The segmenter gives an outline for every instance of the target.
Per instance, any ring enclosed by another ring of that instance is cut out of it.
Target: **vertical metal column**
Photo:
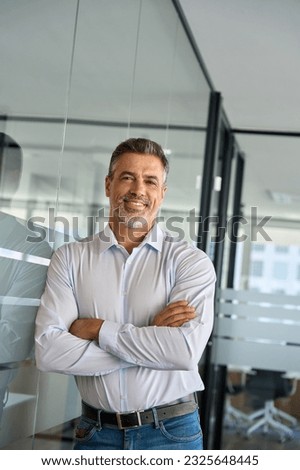
[[[206,358],[205,379],[206,390],[203,395],[204,423],[204,431],[205,429],[204,442],[205,448],[216,448],[217,444],[218,436],[217,422],[218,418],[223,416],[223,403],[218,395],[224,387],[224,373],[220,367],[214,365],[211,360],[213,343],[210,341],[209,354]],[[221,154],[222,168],[221,172],[222,184],[218,202],[218,216],[217,229],[215,241],[214,263],[217,279],[216,288],[220,287],[222,275],[225,238],[227,227],[227,215],[230,186],[231,171],[234,145],[234,136],[225,128],[224,146]]]
[[[228,237],[230,241],[227,281],[227,287],[232,288],[234,287],[234,276],[236,257],[236,251],[238,239],[237,233],[238,229],[237,225],[242,215],[241,210],[241,202],[243,182],[244,164],[244,160],[240,153],[238,153],[237,158],[236,171],[234,189],[233,207],[232,214],[231,223],[228,227]],[[226,366],[218,366],[217,372],[216,395],[215,420],[215,426],[212,441],[213,443],[212,448],[218,450],[222,448],[222,433],[223,429],[224,407],[226,396],[227,373],[228,373]]]
[[[218,211],[218,222],[214,262],[217,278],[217,288],[221,287],[223,267],[225,241],[228,225],[228,208],[232,163],[234,155],[234,135],[227,130],[225,132],[225,144],[222,167],[222,186],[219,198]],[[211,449],[221,449],[221,443],[223,422],[224,408],[226,393],[227,367],[211,364],[212,376],[212,388],[211,392],[212,400],[211,407],[214,418],[212,431],[208,437],[211,444]]]
[[[215,241],[215,248],[214,263],[217,275],[217,282],[218,288],[221,284],[221,280],[223,259],[225,241],[225,237],[227,230],[227,216],[228,206],[230,187],[231,171],[234,148],[234,138],[230,131],[225,130],[224,148],[222,153],[222,168],[221,173],[222,183],[221,190],[219,194],[218,209],[218,216],[217,233]]]
[[[218,92],[211,92],[210,97],[206,139],[202,178],[202,186],[200,204],[200,217],[199,221],[197,247],[206,252],[208,238],[210,209],[213,192],[214,184],[215,169],[217,157],[216,152],[219,135],[219,131],[221,111],[221,94]],[[204,435],[204,446],[208,430],[209,414],[207,413],[206,398],[206,392],[198,394],[198,399],[200,406],[201,424]],[[206,387],[206,379],[208,375],[208,371],[211,360],[211,342],[209,341],[206,348],[204,364],[203,379]]]
[[[207,131],[204,158],[201,195],[200,204],[200,221],[198,229],[198,234],[197,247],[206,252],[207,245],[209,226],[210,207],[212,196],[214,182],[214,178],[216,155],[216,151],[219,134],[219,129],[221,110],[221,94],[218,92],[211,92],[210,96],[208,120],[207,125]]]
[[[236,256],[236,251],[238,240],[237,231],[238,233],[238,224],[242,216],[242,191],[243,187],[244,167],[244,159],[240,151],[237,156],[236,172],[235,181],[234,191],[233,210],[233,215],[231,223],[228,230],[229,230],[230,247],[229,258],[228,270],[227,285],[228,288],[234,288],[234,276]]]
[[[237,229],[236,225],[239,221],[242,215],[241,212],[241,202],[243,182],[244,164],[244,160],[240,153],[238,153],[237,158],[235,181],[234,188],[233,211],[231,223],[228,228],[228,237],[230,241],[230,247],[227,280],[227,287],[233,287],[234,283],[234,275],[236,255],[236,249],[238,240],[237,233]],[[216,370],[216,386],[215,399],[216,403],[215,410],[215,421],[214,430],[212,438],[212,448],[219,451],[222,447],[222,436],[224,412],[224,407],[226,396],[227,368],[226,366],[218,366]]]

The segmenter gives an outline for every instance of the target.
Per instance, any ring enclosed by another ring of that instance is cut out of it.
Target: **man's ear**
[[[109,197],[110,195],[110,190],[111,178],[107,175],[105,179],[105,189],[106,197]]]

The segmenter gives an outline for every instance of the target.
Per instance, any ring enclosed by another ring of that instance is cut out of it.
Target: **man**
[[[175,241],[156,224],[156,217],[165,195],[168,163],[161,147],[153,141],[139,138],[122,142],[113,152],[105,185],[110,204],[109,222],[104,231],[84,242],[67,244],[57,250],[50,265],[46,287],[36,321],[36,363],[40,370],[74,374],[82,399],[82,417],[77,429],[75,449],[202,449],[202,437],[197,406],[194,397],[195,392],[204,388],[198,372],[198,363],[211,333],[213,321],[213,302],[215,275],[210,259],[201,251],[182,241]]]

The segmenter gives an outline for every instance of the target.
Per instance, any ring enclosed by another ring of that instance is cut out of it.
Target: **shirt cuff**
[[[104,321],[101,328],[100,327],[99,338],[99,344],[100,348],[107,351],[115,348],[117,341],[117,337],[119,332],[120,326],[118,323],[107,320],[104,320]]]

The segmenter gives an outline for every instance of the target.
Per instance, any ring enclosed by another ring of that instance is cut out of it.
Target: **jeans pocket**
[[[92,421],[86,418],[81,417],[79,422],[75,430],[75,437],[76,441],[81,442],[90,440],[94,435],[97,430],[97,427],[94,421]]]
[[[190,442],[198,440],[202,440],[202,432],[199,417],[197,409],[196,411],[190,414],[177,418],[173,418],[160,422],[160,430],[163,436],[168,439],[174,442]]]

